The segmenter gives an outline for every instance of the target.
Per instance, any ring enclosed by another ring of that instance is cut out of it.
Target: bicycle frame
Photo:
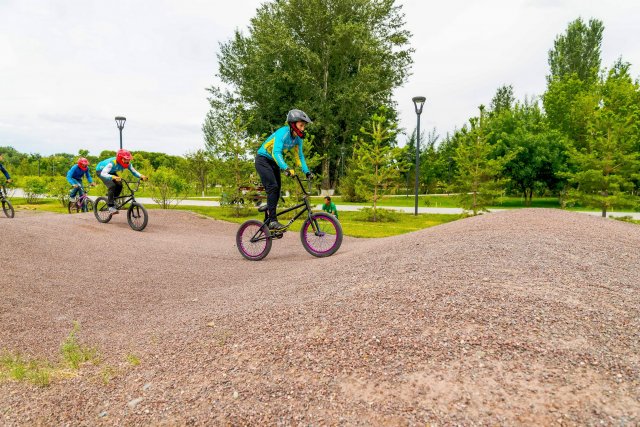
[[[303,198],[303,202],[291,207],[276,213],[276,217],[298,209],[303,208],[285,225],[283,229],[277,230],[270,230],[270,237],[287,230],[297,219],[305,213],[307,213],[308,217],[311,222],[315,234],[318,234],[318,226],[316,222],[312,220],[311,216],[312,210],[308,199],[310,195],[305,189],[299,176],[295,175],[296,180],[297,180],[304,195]],[[253,242],[259,241],[264,239],[267,237],[257,237],[261,230],[258,230],[251,240]]]
[[[0,200],[5,200],[7,197],[7,192],[6,185],[4,184],[2,184],[0,190]]]
[[[88,197],[87,193],[83,186],[81,185],[80,185],[77,193],[76,194],[76,199],[75,204],[78,208],[82,208],[85,201]]]
[[[118,196],[116,199],[116,209],[119,209],[125,205],[130,202],[136,202],[135,197],[135,192],[137,192],[139,188],[141,180],[139,179],[137,180],[135,189],[132,189],[127,180],[121,178],[121,181],[125,184],[128,189],[130,193],[123,196]],[[122,202],[117,202],[120,200],[125,200]]]

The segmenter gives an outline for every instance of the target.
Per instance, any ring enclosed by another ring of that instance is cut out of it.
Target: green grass
[[[95,364],[99,364],[99,356],[96,348],[89,347],[78,342],[77,335],[80,329],[79,323],[75,322],[72,330],[61,345],[61,350],[63,361],[71,367],[72,369],[77,370],[82,363],[91,362]]]
[[[27,203],[25,199],[21,198],[12,198],[10,200],[16,211],[24,210],[39,211],[53,212],[60,213],[68,213],[67,207],[63,207],[60,202],[54,199],[42,199],[36,203]]]
[[[339,218],[342,225],[344,234],[348,236],[372,238],[377,237],[386,237],[411,232],[459,219],[463,216],[461,215],[437,214],[421,214],[416,217],[412,214],[398,213],[399,221],[395,222],[376,223],[357,220],[358,212],[345,212],[339,213]],[[220,207],[179,206],[174,209],[190,211],[213,218],[239,224],[249,219],[263,219],[263,215],[252,208],[247,216],[236,217],[232,208]],[[299,232],[303,222],[302,216],[290,226],[289,231]]]
[[[139,357],[134,354],[130,353],[129,352],[126,357],[127,362],[132,366],[139,366],[141,362]]]
[[[400,220],[396,222],[389,222],[379,223],[357,221],[358,212],[343,211],[338,213],[346,236],[374,238],[372,237],[386,237],[415,231],[459,219],[463,215],[435,214],[421,214],[416,217],[409,213],[398,213]],[[173,209],[190,211],[213,218],[239,224],[251,218],[262,220],[264,215],[258,212],[254,207],[248,208],[246,214],[239,217],[235,215],[235,209],[231,207],[210,207],[179,205]],[[11,200],[18,211],[22,209],[63,213],[67,212],[58,201],[51,199],[43,200],[36,204],[27,204],[24,199],[16,198]],[[453,197],[441,196],[421,196],[422,206],[436,207],[433,201],[438,200],[438,207],[457,207]],[[516,197],[501,198],[500,204],[491,207],[499,209],[515,209],[525,207],[524,199]],[[407,206],[413,206],[413,198],[409,201],[402,197],[391,197],[384,199],[381,205],[394,207]],[[558,198],[538,198],[533,200],[532,207],[545,208],[559,208]],[[290,231],[299,232],[303,220],[300,219],[291,226]],[[336,196],[337,203],[366,207],[372,205],[369,203],[342,203]],[[318,197],[311,198],[312,205],[316,206],[322,202],[322,198]],[[573,207],[567,210],[580,211],[591,211],[582,207]],[[147,209],[159,209],[158,205],[146,204]],[[424,200],[430,200],[426,204]]]
[[[460,207],[457,196],[454,195],[448,196],[423,195],[418,198],[419,202],[418,207],[447,208],[455,208]],[[385,197],[379,203],[380,206],[398,207],[415,207],[415,200],[413,194],[408,197],[401,195],[402,196]],[[524,199],[520,197],[505,197],[500,199],[497,203],[488,208],[506,209],[511,208],[521,208],[526,207]],[[560,204],[558,199],[553,197],[541,197],[532,199],[531,207],[560,208]],[[333,196],[332,201],[337,204],[361,206],[371,206],[372,202],[346,202],[342,201],[340,196]],[[314,197],[310,198],[314,204],[320,204],[324,202],[324,197]]]
[[[38,386],[45,387],[49,385],[53,374],[55,373],[55,368],[51,366],[48,362],[34,359],[29,360],[24,358],[19,354],[6,354],[0,357],[0,383],[4,380],[24,381],[28,381]]]
[[[609,218],[621,221],[626,222],[637,224],[639,224],[640,226],[640,220],[636,220],[634,219],[630,216],[612,216]]]
[[[55,364],[44,360],[24,358],[20,353],[12,354],[6,353],[0,356],[0,382],[8,380],[21,381],[28,381],[36,385],[43,387],[48,386],[53,378],[62,378],[74,376],[74,372],[78,370],[82,363],[89,362],[96,364],[100,363],[97,350],[94,348],[85,346],[78,342],[77,334],[80,328],[78,323],[75,323],[70,333],[60,345],[60,360]]]

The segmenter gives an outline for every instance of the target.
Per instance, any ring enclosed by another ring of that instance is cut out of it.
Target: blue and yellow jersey
[[[303,140],[299,137],[292,138],[289,126],[285,126],[275,131],[271,136],[269,136],[259,149],[257,154],[266,157],[275,161],[281,169],[290,169],[284,159],[283,152],[287,150],[293,151],[293,155],[297,165],[302,168],[303,173],[308,174],[309,170],[306,164],[303,152]]]

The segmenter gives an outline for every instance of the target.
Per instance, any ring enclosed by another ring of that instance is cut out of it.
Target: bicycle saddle
[[[262,205],[258,208],[258,212],[263,212],[267,211],[267,205],[265,204],[263,205]]]

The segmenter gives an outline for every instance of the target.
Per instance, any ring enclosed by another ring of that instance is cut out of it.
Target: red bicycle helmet
[[[132,158],[132,157],[131,153],[127,150],[123,149],[121,149],[117,152],[116,159],[117,163],[121,165],[124,168],[128,168],[130,162]]]
[[[80,158],[77,163],[79,167],[82,171],[86,171],[88,169],[89,161],[85,158]]]

